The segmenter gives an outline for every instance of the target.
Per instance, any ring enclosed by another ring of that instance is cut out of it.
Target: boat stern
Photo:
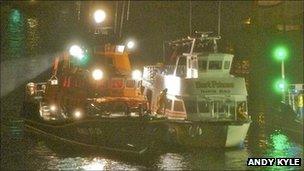
[[[240,124],[240,123],[228,125],[227,128],[227,136],[226,140],[225,147],[234,147],[241,146],[243,144],[247,134],[249,128],[251,123],[251,120],[244,122]]]

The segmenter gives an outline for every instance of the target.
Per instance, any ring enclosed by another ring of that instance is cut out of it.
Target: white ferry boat
[[[144,93],[148,99],[150,110],[155,113],[160,113],[164,115],[169,119],[168,123],[171,143],[189,147],[234,147],[242,145],[244,141],[251,122],[247,112],[247,92],[244,78],[236,77],[230,74],[231,65],[234,56],[232,54],[220,53],[217,52],[217,41],[221,37],[211,37],[206,32],[197,37],[188,37],[188,38],[170,42],[172,44],[191,47],[189,53],[184,53],[176,58],[176,65],[166,65],[160,66],[156,65],[150,66],[145,66],[143,70],[143,79],[142,84],[144,88]],[[198,48],[197,44],[204,44],[212,42],[214,48],[213,52],[193,52]],[[163,90],[167,91],[166,96],[166,103],[160,111],[160,97]]]

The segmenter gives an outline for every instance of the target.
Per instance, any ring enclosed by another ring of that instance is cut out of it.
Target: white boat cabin
[[[233,58],[234,55],[222,53],[193,53],[185,53],[177,59],[175,66],[169,65],[164,67],[150,66],[144,67],[143,76],[143,85],[152,111],[156,111],[158,106],[158,98],[161,91],[167,88],[167,102],[163,113],[169,118],[180,119],[185,119],[194,121],[205,120],[237,120],[238,112],[247,113],[247,92],[244,78],[236,77],[230,75],[230,71]]]

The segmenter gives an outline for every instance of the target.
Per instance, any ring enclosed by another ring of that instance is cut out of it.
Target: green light
[[[288,55],[288,51],[285,47],[281,46],[280,47],[276,47],[274,50],[273,54],[276,59],[279,60],[284,60],[286,59]]]
[[[84,51],[84,54],[80,57],[76,58],[72,58],[73,60],[72,61],[75,65],[82,66],[86,66],[90,58],[90,56],[88,52],[86,51]]]
[[[14,9],[13,9],[11,13],[11,18],[14,23],[17,23],[21,21],[21,15],[19,11]]]
[[[25,41],[26,37],[24,23],[24,18],[21,12],[15,9],[12,9],[9,14],[8,27],[7,31],[8,49],[8,56],[13,57],[21,57],[24,55],[25,51]]]
[[[276,81],[274,86],[276,91],[279,92],[284,92],[285,91],[287,87],[287,83],[286,80],[282,79]]]

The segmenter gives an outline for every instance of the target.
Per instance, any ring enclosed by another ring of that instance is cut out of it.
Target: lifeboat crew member
[[[299,94],[297,97],[297,103],[296,103],[298,111],[298,116],[301,120],[303,117],[304,111],[304,107],[303,103],[304,99],[303,100],[304,96],[303,94]]]
[[[247,118],[245,108],[245,103],[244,102],[239,105],[238,106],[237,110],[238,118],[238,119],[242,120],[246,120]]]
[[[156,112],[157,114],[161,114],[162,112],[163,111],[165,111],[165,105],[167,98],[166,99],[167,95],[167,88],[166,88],[162,91],[161,92],[158,98],[157,105],[157,110]],[[163,112],[164,114],[166,112]]]

